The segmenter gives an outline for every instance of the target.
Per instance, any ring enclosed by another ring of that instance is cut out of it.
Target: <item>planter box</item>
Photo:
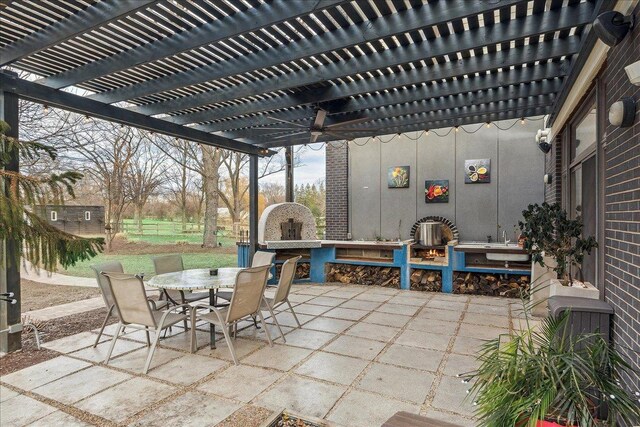
[[[545,264],[545,268],[534,262],[532,262],[531,288],[530,295],[530,299],[532,306],[532,314],[537,317],[546,317],[548,313],[547,301],[550,295],[549,294],[550,281],[558,277],[553,269],[556,265],[555,260],[551,257],[543,255],[543,260]]]
[[[551,279],[549,287],[549,296],[559,296],[576,297],[594,299],[600,299],[600,293],[598,289],[588,282],[583,283],[584,286],[563,286],[558,279]]]
[[[326,420],[313,417],[300,415],[285,409],[276,412],[262,423],[259,427],[275,427],[280,425],[289,426],[289,425],[297,427],[338,427],[337,425]],[[280,423],[284,416],[285,417],[293,422],[290,424],[282,424]]]

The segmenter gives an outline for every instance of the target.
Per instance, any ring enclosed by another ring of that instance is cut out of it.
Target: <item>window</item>
[[[50,215],[50,219],[52,222],[57,221],[57,211],[51,211]]]
[[[594,103],[585,115],[575,127],[575,134],[571,146],[571,156],[570,161],[572,162],[583,155],[594,149],[596,145],[596,141],[597,137],[596,132],[596,110]]]
[[[85,221],[90,221],[91,219],[91,212],[89,211],[85,211],[84,214]]]

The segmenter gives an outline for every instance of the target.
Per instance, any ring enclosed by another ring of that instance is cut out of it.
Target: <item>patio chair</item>
[[[110,290],[107,278],[101,274],[102,272],[115,273],[124,273],[122,263],[115,261],[94,265],[90,267],[95,273],[97,282],[103,298],[104,303],[108,310],[93,347],[97,346],[105,328],[107,323],[111,316],[118,316],[117,308],[115,306],[113,297]],[[168,307],[167,301],[156,301],[148,297],[148,302],[153,310],[156,310]]]
[[[161,274],[176,272],[184,270],[183,260],[181,255],[166,255],[153,258],[154,269],[156,275]],[[197,292],[165,289],[163,292],[175,305],[183,305],[209,298],[209,292]],[[187,330],[187,324],[185,320],[184,326]]]
[[[229,305],[222,308],[202,304],[198,304],[193,307],[191,323],[195,324],[196,320],[203,320],[221,328],[235,364],[238,366],[238,362],[229,329],[237,326],[237,322],[243,319],[259,317],[266,334],[269,345],[274,346],[260,309],[264,299],[264,294],[270,266],[262,266],[242,270],[237,274],[233,293]],[[197,345],[196,330],[192,328],[191,351],[195,352]],[[202,309],[209,309],[206,313],[197,313]]]
[[[296,271],[297,263],[301,258],[300,256],[288,259],[283,263],[278,284],[273,298],[265,297],[263,303],[263,308],[266,308],[270,313],[281,335],[284,342],[286,342],[284,335],[275,315],[274,309],[284,304],[287,304],[299,328],[301,325],[288,298],[291,287],[292,286]]]
[[[271,268],[276,256],[275,252],[257,251],[254,255],[252,261],[251,267],[269,266]],[[231,300],[232,292],[230,291],[219,291],[216,293],[216,297],[229,301]]]
[[[150,332],[154,332],[155,336],[149,350],[143,373],[147,373],[154,353],[162,331],[188,318],[191,313],[173,313],[177,310],[192,310],[188,304],[177,305],[165,311],[152,310],[148,303],[148,299],[143,281],[141,276],[121,273],[100,273],[107,278],[109,288],[120,320],[104,362],[108,364],[117,340],[122,330],[126,327],[130,327],[145,331],[148,337]]]

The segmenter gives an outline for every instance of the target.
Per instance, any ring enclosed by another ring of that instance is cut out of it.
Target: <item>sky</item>
[[[325,179],[325,149],[321,143],[307,145],[294,147],[294,153],[298,153],[300,158],[300,163],[294,170],[294,184],[312,184]],[[276,174],[270,175],[262,179],[261,182],[275,182],[285,185],[285,172],[283,171]]]

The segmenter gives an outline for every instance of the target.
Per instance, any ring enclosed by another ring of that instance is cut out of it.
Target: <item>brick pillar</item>
[[[326,239],[346,240],[349,231],[348,204],[348,145],[336,143],[335,146],[331,144],[327,144],[326,149]]]

